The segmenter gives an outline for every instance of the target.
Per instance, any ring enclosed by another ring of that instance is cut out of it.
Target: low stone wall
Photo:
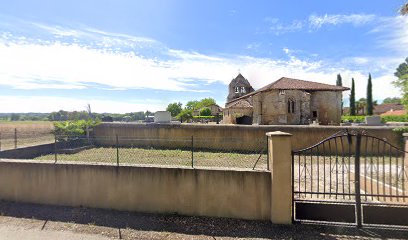
[[[34,146],[17,148],[18,149],[12,149],[8,150],[0,151],[0,160],[1,158],[22,159],[31,159],[40,156],[49,154],[53,154],[55,150],[55,146],[54,142],[49,144],[43,144]]]
[[[73,206],[80,206],[132,211],[202,216],[221,217],[261,220],[269,220],[271,215],[271,172],[258,172],[254,171],[172,168],[125,166],[118,167],[105,165],[57,164],[40,161],[0,160],[0,199],[11,201],[58,205]]]
[[[192,143],[188,141],[193,135],[196,140],[193,147],[200,148],[230,150],[243,150],[258,151],[266,141],[266,132],[281,131],[293,134],[292,149],[295,150],[305,148],[317,143],[335,133],[346,129],[353,130],[365,130],[368,134],[376,136],[382,139],[386,139],[392,144],[396,146],[400,146],[400,136],[396,133],[392,131],[393,127],[377,126],[352,127],[338,126],[310,126],[296,125],[290,126],[264,125],[260,126],[228,125],[181,124],[177,125],[171,124],[144,124],[122,123],[103,123],[94,128],[94,135],[98,143],[104,145],[116,145],[116,134],[121,138],[131,138],[152,139],[148,142],[149,146],[167,146],[165,141],[158,141],[158,139],[171,139],[174,141],[167,144],[174,147],[176,139],[185,139],[185,141],[179,141],[177,144],[181,147],[190,147]],[[134,142],[130,141],[122,141],[120,145],[125,145],[129,146]]]

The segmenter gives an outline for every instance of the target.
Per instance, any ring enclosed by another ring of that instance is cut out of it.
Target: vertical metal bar
[[[310,196],[313,197],[313,149],[314,148],[310,149],[310,166],[311,166],[310,170],[311,168],[310,173],[310,179],[311,179],[310,183],[311,187],[310,185],[311,192],[310,190]]]
[[[379,185],[380,173],[379,167],[380,157],[380,140],[376,140],[378,141],[377,150],[377,167],[376,172],[377,172],[376,177],[377,179],[376,178],[377,194],[377,200],[380,201]]]
[[[291,178],[292,182],[292,207],[291,220],[293,224],[294,222],[294,215],[295,209],[294,204],[295,206],[294,199],[294,193],[295,189],[294,182],[295,180],[294,179],[295,175],[294,170],[294,162],[295,160],[293,152],[292,153],[292,163],[291,170],[292,180]]]
[[[329,191],[330,193],[329,198],[331,198],[332,188],[332,155],[331,140],[328,141],[329,145],[329,155],[330,153],[329,162],[330,160],[329,165]]]
[[[320,145],[316,146],[316,149],[317,153],[316,151],[317,165],[317,192],[319,193],[320,177],[320,171],[319,166],[320,168],[319,162],[320,158],[319,160],[319,154],[320,154],[319,150],[319,146]],[[317,196],[319,199],[320,195],[320,194],[318,194]]]
[[[323,189],[324,195],[323,193],[323,198],[325,198],[326,188],[326,156],[325,158],[326,153],[325,146],[325,142],[323,142]]]
[[[398,172],[399,166],[399,158],[398,154],[399,154],[397,150],[396,155],[396,170],[395,168],[396,172],[396,188],[397,202],[399,202],[399,176]]]
[[[298,155],[298,191],[300,192],[301,188],[301,178],[300,180],[301,176],[301,158],[299,152]],[[300,193],[299,194],[300,197]]]
[[[383,193],[382,191],[383,196],[383,200],[386,201],[385,190],[386,192],[385,183],[385,158],[386,144],[387,143],[383,142],[383,146],[382,157],[383,155],[382,167],[383,171],[382,174],[383,180],[382,178]]]
[[[54,133],[54,158],[55,162],[54,163],[58,162],[57,161],[57,137]]]
[[[388,172],[389,178],[389,195],[392,196],[392,187],[393,189],[392,184],[392,148],[390,144],[389,147],[389,174]],[[391,202],[393,199],[391,196],[390,198]]]
[[[342,158],[342,175],[341,173],[342,177],[342,195],[344,200],[346,196],[344,195],[345,193],[345,173],[344,169],[345,165],[344,154],[344,150],[343,137],[340,137],[341,150]]]
[[[403,202],[407,201],[406,200],[405,187],[405,155],[408,153],[404,153],[402,160],[402,180],[401,178],[402,184],[402,190]]]
[[[306,157],[307,153],[305,152],[303,153],[304,159],[304,163],[303,161],[304,169],[304,192],[308,192],[307,191],[307,155]],[[307,194],[305,193],[305,198]]]
[[[335,165],[336,169],[335,174],[336,174],[335,179],[336,177],[335,185],[336,183],[335,190],[335,197],[337,200],[338,194],[338,149],[337,138],[335,138],[335,148],[336,152],[335,161],[336,159]]]
[[[119,166],[119,141],[117,133],[116,135],[116,154],[117,166]]]
[[[270,170],[269,163],[269,138],[270,137],[266,136],[266,148],[267,162],[267,170]]]
[[[356,219],[357,227],[361,228],[362,224],[361,205],[360,183],[360,157],[361,137],[361,133],[357,133],[356,143],[355,156],[355,189],[356,197],[355,195],[356,201]]]
[[[15,128],[14,135],[14,148],[17,149],[17,128]]]
[[[371,195],[371,200],[375,200],[374,199],[373,193],[374,195],[373,188],[373,166],[374,162],[373,164],[374,147],[374,140],[375,139],[371,138],[371,148],[370,165],[370,188],[371,192],[370,192],[372,196]]]
[[[365,136],[365,148],[364,165],[364,174],[363,172],[364,180],[364,189],[365,197],[365,201],[367,201],[367,166],[368,150],[368,143],[369,137],[367,136]]]
[[[191,167],[194,168],[194,138],[195,137],[191,136]]]
[[[348,164],[349,168],[348,171],[348,176],[349,184],[348,182],[349,194],[349,201],[351,198],[351,178],[350,180],[351,172],[351,164],[352,148],[352,135],[349,133],[347,133],[347,137],[348,151]]]

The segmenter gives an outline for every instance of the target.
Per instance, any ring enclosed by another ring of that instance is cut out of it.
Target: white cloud
[[[393,17],[385,17],[381,18],[380,23],[376,25],[376,27],[369,32],[371,33],[375,33],[379,36],[377,38],[379,47],[386,48],[392,50],[400,57],[406,57],[408,54],[408,16],[397,16]]]
[[[144,110],[156,111],[165,109],[165,105],[154,102],[144,100],[143,103],[139,102],[125,101],[99,100],[86,99],[61,97],[33,96],[0,96],[0,112],[50,112],[62,109],[69,111],[85,110],[87,104],[90,104],[93,112],[102,113],[108,112],[113,113],[124,113],[132,111],[146,111]]]
[[[308,23],[309,21],[309,26],[314,29],[318,29],[322,27],[324,25],[330,25],[351,24],[357,26],[363,25],[371,22],[375,20],[376,18],[377,17],[373,14],[352,14],[348,15],[336,14],[334,15],[327,14],[323,15],[313,15],[309,16]]]
[[[306,27],[308,27],[315,30],[319,29],[325,25],[332,25],[351,24],[354,26],[359,26],[374,22],[375,20],[379,19],[376,15],[372,14],[351,14],[347,15],[343,14],[336,14],[332,15],[328,14],[322,15],[316,15],[314,14],[309,16],[309,18],[305,20],[294,20],[290,23],[283,23],[277,18],[272,18],[268,17],[263,20],[268,24],[269,31],[276,35],[280,35],[286,33],[301,31]]]
[[[276,35],[280,35],[286,33],[295,32],[301,30],[304,26],[304,22],[299,20],[295,20],[288,24],[281,23],[278,19],[272,19],[272,21],[267,21],[270,23],[269,30]]]
[[[86,40],[93,39],[90,45],[83,42],[66,42],[58,38],[38,42],[8,33],[0,34],[0,84],[19,89],[83,89],[97,86],[103,89],[147,89],[173,91],[192,91],[203,92],[208,91],[206,84],[217,83],[228,84],[237,73],[239,68],[256,89],[284,76],[325,83],[334,84],[337,73],[342,73],[345,86],[350,86],[351,77],[356,78],[357,98],[365,96],[368,65],[373,74],[374,98],[379,99],[392,96],[398,96],[398,92],[391,84],[393,72],[399,59],[392,58],[352,57],[334,63],[330,61],[301,59],[294,55],[295,51],[288,48],[282,49],[288,56],[288,60],[242,56],[215,56],[167,48],[157,41],[120,34],[102,32],[97,30],[72,30],[58,27],[57,33],[53,27],[50,31],[61,36],[80,38],[81,34],[87,33]],[[0,112],[7,112],[11,105],[16,112],[16,107],[21,111],[53,111],[66,108],[68,101],[72,109],[82,109],[89,101],[54,97],[0,97]],[[139,110],[161,110],[166,106],[148,104],[98,100],[91,103],[96,111],[125,112]],[[137,53],[141,45],[131,45],[137,43],[150,43],[142,46],[149,51],[159,52],[152,57]],[[127,50],[117,50],[117,46],[129,46]],[[99,39],[102,34],[107,37]]]

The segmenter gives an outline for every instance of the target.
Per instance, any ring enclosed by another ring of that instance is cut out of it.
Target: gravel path
[[[390,229],[366,228],[359,230],[354,227],[344,227],[308,225],[294,225],[288,226],[274,225],[267,221],[253,221],[219,218],[197,217],[190,217],[174,215],[167,215],[147,214],[98,209],[78,208],[4,202],[0,202],[0,239],[47,239],[40,236],[47,236],[60,239],[238,239],[351,239],[382,239],[386,238],[403,239],[408,239],[408,229]]]

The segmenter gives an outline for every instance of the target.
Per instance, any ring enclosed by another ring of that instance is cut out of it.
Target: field
[[[54,137],[51,133],[53,126],[52,122],[46,121],[17,121],[13,122],[0,122],[0,150],[14,149],[17,144],[17,147],[23,147],[36,145],[41,144],[49,143],[54,141]]]
[[[71,154],[57,154],[57,161],[70,161],[94,163],[106,163],[117,164],[117,157],[119,157],[120,164],[162,165],[185,166],[192,166],[192,152],[188,150],[175,149],[177,150],[163,149],[125,148],[119,148],[117,153],[117,148],[99,148],[87,149],[77,153]],[[253,153],[249,154],[233,152],[220,152],[198,151],[194,151],[193,156],[194,166],[215,167],[244,168],[250,168],[252,169],[258,158],[260,158],[256,166],[256,169],[266,169],[266,154]],[[52,154],[35,158],[38,160],[55,160],[55,155],[53,154]]]

